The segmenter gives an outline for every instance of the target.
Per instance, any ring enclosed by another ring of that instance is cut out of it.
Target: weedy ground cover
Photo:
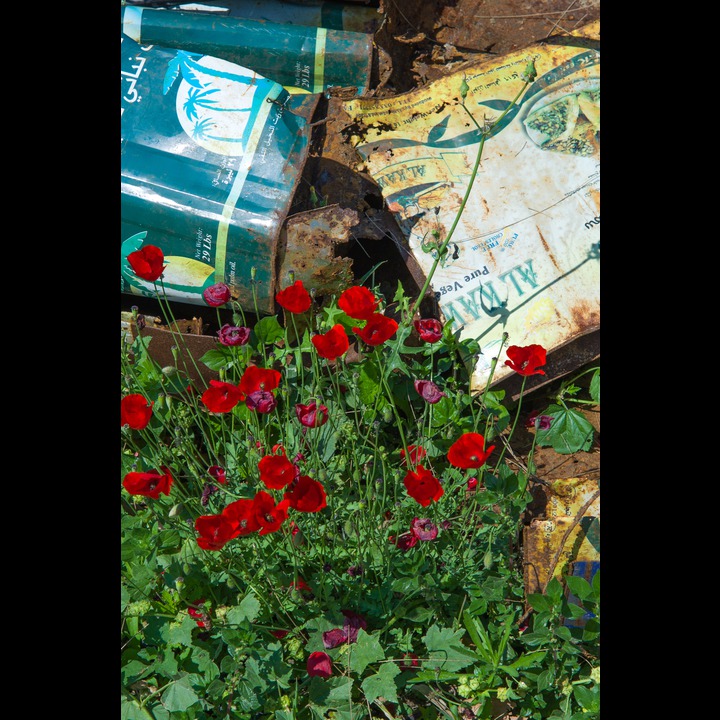
[[[158,367],[143,336],[121,345],[121,716],[128,720],[439,718],[493,718],[504,712],[526,718],[599,718],[599,571],[591,583],[571,575],[551,580],[543,592],[525,598],[519,537],[532,483],[538,480],[532,457],[536,442],[566,452],[589,447],[593,431],[573,402],[599,402],[599,368],[590,369],[589,401],[572,379],[544,412],[530,419],[535,441],[523,463],[507,461],[521,414],[526,379],[545,372],[546,349],[539,345],[516,346],[506,337],[502,357],[494,357],[524,378],[519,400],[512,402],[489,381],[482,394],[469,394],[469,371],[482,348],[439,319],[419,315],[420,302],[432,280],[432,271],[419,297],[409,298],[400,283],[392,299],[360,281],[336,296],[319,298],[298,279],[276,293],[280,313],[250,322],[222,282],[205,290],[205,302],[218,310],[218,346],[198,360],[220,377],[205,384],[192,381],[179,353],[175,366]],[[163,249],[148,244],[128,257],[133,271],[153,285],[169,324],[174,314],[163,289]],[[446,252],[454,228],[436,241],[436,265]],[[582,627],[567,627],[565,618],[590,617]],[[233,322],[222,322],[219,309],[231,312]],[[483,142],[493,129],[481,127]]]

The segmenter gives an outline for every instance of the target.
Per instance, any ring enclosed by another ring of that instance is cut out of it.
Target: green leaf
[[[511,663],[510,667],[517,669],[531,666],[542,660],[546,656],[547,652],[545,649],[540,651],[536,651],[522,655]]]
[[[246,621],[253,622],[259,614],[260,608],[260,603],[253,593],[249,593],[242,601],[239,606],[235,606],[228,610],[226,617],[227,622],[231,625],[241,625]]]
[[[363,673],[368,664],[385,659],[385,653],[376,635],[374,634],[369,634],[361,628],[358,633],[357,642],[350,646],[350,660],[349,665],[351,671],[359,676]]]
[[[187,684],[187,678],[182,678],[179,680],[171,683],[162,694],[161,701],[164,707],[170,712],[181,712],[186,710],[192,705],[199,701],[199,697],[195,693]]]
[[[380,383],[380,374],[375,364],[366,360],[361,365],[357,382],[360,398],[365,404],[370,405],[376,400],[377,395],[381,392]]]
[[[373,703],[379,696],[390,702],[398,703],[397,688],[394,678],[400,673],[400,668],[393,662],[386,662],[381,665],[377,673],[366,678],[362,682],[361,687],[368,703]]]
[[[570,575],[565,578],[566,583],[572,594],[581,600],[584,600],[594,594],[591,586],[583,577]]]
[[[549,598],[544,595],[535,593],[530,593],[527,598],[528,602],[534,610],[541,612],[543,611],[550,612],[553,608],[553,603],[550,598]]]
[[[309,691],[309,697],[311,702],[316,705],[318,710],[324,712],[329,709],[346,706],[348,705],[350,701],[353,683],[353,679],[344,677],[324,679],[315,677],[311,681]]]
[[[271,344],[284,337],[284,331],[278,320],[277,316],[269,316],[261,319],[254,325],[253,332],[258,341],[262,344]]]
[[[545,591],[546,594],[555,604],[559,603],[563,596],[563,587],[558,578],[553,576],[547,584]]]
[[[590,395],[592,399],[596,404],[600,405],[600,369],[598,368],[593,375],[590,383],[589,390]]]
[[[592,712],[600,712],[600,694],[598,685],[591,690],[581,685],[573,685],[573,693],[579,704],[582,706],[584,710]]]
[[[216,371],[230,367],[233,362],[233,354],[228,348],[220,348],[207,351],[199,360],[209,368]]]
[[[536,432],[537,446],[551,446],[558,454],[571,454],[580,450],[589,451],[591,447],[594,434],[594,429],[590,422],[580,413],[572,409],[561,407],[557,405],[550,405],[544,414],[552,418],[550,428],[545,430],[538,428]]]
[[[181,645],[189,648],[193,644],[192,631],[197,626],[194,619],[188,615],[184,617],[180,623],[172,622],[163,629],[162,634],[168,643],[175,645]]]
[[[137,702],[123,698],[121,704],[121,720],[154,720],[153,716],[148,711],[143,708],[141,708]]]
[[[422,639],[429,652],[429,659],[423,662],[423,668],[453,672],[461,669],[479,659],[478,655],[462,644],[460,640],[465,633],[461,629],[454,632],[449,628],[440,628],[434,624]]]

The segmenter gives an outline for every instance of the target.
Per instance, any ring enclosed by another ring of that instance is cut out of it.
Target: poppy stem
[[[520,392],[516,409],[514,421],[508,436],[508,440],[513,437],[518,421],[520,413],[525,385],[527,380],[527,376],[523,376]],[[495,465],[495,470],[497,471],[504,457],[508,445],[504,443],[503,448]]]

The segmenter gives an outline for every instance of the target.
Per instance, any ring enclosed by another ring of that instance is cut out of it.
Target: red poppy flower
[[[438,342],[442,337],[442,332],[443,328],[441,323],[436,319],[433,318],[414,320],[414,326],[420,337],[424,342],[431,343]]]
[[[258,390],[249,394],[246,399],[246,404],[249,409],[264,414],[270,413],[277,405],[277,401],[272,392],[262,390]]]
[[[267,455],[259,461],[258,466],[261,481],[270,489],[280,489],[284,488],[294,480],[298,473],[296,466],[287,458],[284,453],[281,455]]]
[[[210,387],[202,394],[201,399],[210,412],[217,413],[223,413],[228,412],[234,408],[245,396],[239,386],[214,379],[210,381]]]
[[[210,286],[203,291],[203,297],[206,303],[212,307],[219,307],[225,304],[231,300],[231,292],[229,287],[227,284],[220,282]]]
[[[260,527],[259,531],[259,535],[263,535],[275,532],[280,529],[281,525],[287,518],[287,511],[290,506],[289,502],[285,499],[276,505],[272,496],[264,491],[259,491],[254,498],[254,516]]]
[[[297,583],[293,581],[290,586],[290,588],[295,590],[300,591],[311,593],[312,590],[302,577],[299,577]]]
[[[408,449],[409,458],[411,465],[415,465],[427,455],[426,450],[422,446],[410,445],[409,444]],[[403,465],[407,465],[407,459],[405,450],[401,448],[400,453]]]
[[[309,309],[312,303],[311,296],[305,288],[301,280],[296,280],[293,285],[286,288],[280,291],[276,294],[276,301],[286,310],[292,313],[297,314],[303,313]]]
[[[128,424],[130,428],[137,430],[143,430],[148,424],[152,415],[152,408],[153,402],[149,403],[143,395],[139,394],[129,394],[122,398],[121,403],[121,427]]]
[[[226,484],[226,473],[225,469],[217,465],[214,465],[208,468],[208,473],[214,480],[220,484]]]
[[[158,499],[161,493],[169,496],[171,487],[174,480],[167,467],[161,467],[162,473],[155,470],[147,472],[128,472],[123,480],[122,484],[126,491],[133,495],[138,495]]]
[[[161,249],[153,245],[147,245],[129,254],[127,258],[130,265],[137,276],[150,282],[155,282],[162,274],[165,268],[164,264],[164,255]]]
[[[220,550],[228,542],[236,536],[237,524],[224,514],[215,514],[196,517],[195,528],[199,535],[196,540],[197,543],[200,548],[213,551]]]
[[[259,390],[272,391],[278,387],[281,379],[281,374],[278,370],[262,368],[255,365],[249,365],[244,372],[239,384],[239,387],[246,396]]]
[[[217,333],[218,334],[220,343],[225,346],[241,346],[246,344],[249,340],[251,331],[249,328],[240,326],[232,326],[228,324],[224,324]]]
[[[354,319],[367,320],[376,312],[378,305],[378,301],[374,294],[364,286],[354,286],[347,289],[343,292],[338,300],[338,306],[345,314]]]
[[[278,630],[272,630],[270,631],[272,635],[278,639],[281,639],[288,635],[290,631],[288,630],[280,629],[276,629]]]
[[[469,491],[472,491],[476,489],[478,485],[478,478],[476,477],[472,477],[467,480],[467,487]]]
[[[411,524],[411,531],[420,541],[430,541],[435,539],[438,534],[438,527],[428,518],[419,518],[415,517]]]
[[[307,405],[301,404],[296,404],[295,408],[297,417],[303,426],[311,428],[314,427],[319,427],[323,425],[327,422],[329,416],[328,409],[325,405],[318,405],[313,401]]]
[[[485,440],[484,436],[478,433],[468,432],[460,436],[449,449],[447,456],[448,460],[453,466],[461,468],[479,468],[484,465],[495,447],[494,445],[484,449]]]
[[[313,336],[311,340],[317,351],[320,356],[329,360],[333,360],[342,355],[349,349],[349,340],[344,327],[340,324],[335,324],[328,332]]]
[[[376,346],[380,345],[393,336],[396,332],[398,328],[398,323],[393,319],[381,314],[373,314],[367,320],[365,327],[360,329],[356,327],[352,328],[353,332],[359,336],[365,343],[371,346]]]
[[[330,656],[326,653],[322,651],[315,651],[310,654],[307,661],[307,671],[309,676],[312,677],[317,676],[326,679],[332,675],[332,662]]]
[[[418,465],[415,472],[409,471],[406,475],[403,482],[409,495],[424,507],[428,506],[434,501],[438,501],[443,494],[444,490],[438,479],[433,476],[431,472],[427,470],[422,466]]]
[[[260,525],[255,515],[255,504],[253,499],[244,499],[244,498],[232,502],[223,509],[222,515],[229,519],[235,526],[234,536],[245,536],[260,529]]]
[[[518,346],[511,346],[507,348],[507,353],[509,360],[506,360],[504,364],[523,376],[528,376],[538,374],[546,374],[544,370],[538,368],[546,364],[546,350],[541,345],[535,344],[522,347]]]
[[[419,395],[427,402],[431,404],[436,404],[444,397],[446,397],[446,393],[442,392],[434,382],[427,380],[414,380],[414,386]]]
[[[291,507],[302,512],[318,512],[327,506],[325,490],[321,483],[308,476],[301,475],[293,486],[289,490],[284,493],[284,497]]]
[[[188,614],[195,619],[197,626],[201,628],[205,628],[205,622],[202,620],[203,614],[202,612],[194,607],[188,607]],[[205,602],[204,598],[194,601],[194,605],[198,606],[202,606]]]

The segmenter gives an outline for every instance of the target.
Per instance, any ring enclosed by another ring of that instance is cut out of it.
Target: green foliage
[[[448,321],[436,342],[424,342],[412,324],[419,306],[399,284],[391,303],[400,323],[390,338],[372,347],[351,331],[365,325],[339,308],[337,298],[313,299],[313,312],[267,316],[254,323],[245,345],[213,347],[198,361],[235,388],[251,367],[277,371],[281,380],[270,390],[275,404],[268,412],[254,409],[245,395],[230,408],[212,409],[206,400],[207,383],[190,381],[184,368],[160,368],[151,357],[147,338],[121,348],[121,396],[139,395],[153,405],[150,419],[144,426],[121,428],[121,717],[125,720],[292,720],[465,717],[471,708],[478,718],[492,718],[493,703],[506,703],[518,718],[599,718],[599,571],[590,582],[574,575],[551,580],[544,592],[525,596],[520,545],[532,466],[532,449],[522,466],[505,458],[520,416],[521,402],[511,403],[500,388],[470,394],[468,368],[482,351],[478,339],[461,339]],[[536,429],[535,441],[564,453],[591,447],[594,429],[573,406],[581,402],[599,403],[599,368],[584,386],[568,381],[545,413],[552,418],[550,429]],[[478,433],[497,448],[480,468],[463,468],[450,462],[449,449],[466,433]],[[358,362],[323,357],[312,340],[340,324],[359,353]],[[167,473],[173,478],[167,493],[129,492],[124,483],[138,473]],[[261,459],[281,453],[295,466],[282,487],[269,483],[260,468]],[[301,507],[293,497],[300,476],[320,484],[325,502]],[[422,503],[407,490],[422,468],[439,483]],[[225,508],[242,506],[248,501],[264,527],[246,529]],[[319,426],[302,425],[297,409],[312,402],[327,409]],[[327,653],[331,676],[309,676],[308,659],[313,652]],[[415,387],[416,380],[432,381],[442,395],[436,403],[425,399]],[[271,496],[274,512],[288,514],[272,526],[268,509],[256,510],[260,492]],[[436,265],[446,256],[451,234],[433,239]],[[221,520],[233,530],[201,531],[202,522]],[[389,310],[386,298],[374,287],[380,315]],[[244,318],[243,308],[230,303],[234,323]],[[411,461],[411,448],[422,448],[426,456]],[[225,471],[224,483],[209,471],[215,466]],[[200,539],[217,541],[215,549],[201,548]]]

